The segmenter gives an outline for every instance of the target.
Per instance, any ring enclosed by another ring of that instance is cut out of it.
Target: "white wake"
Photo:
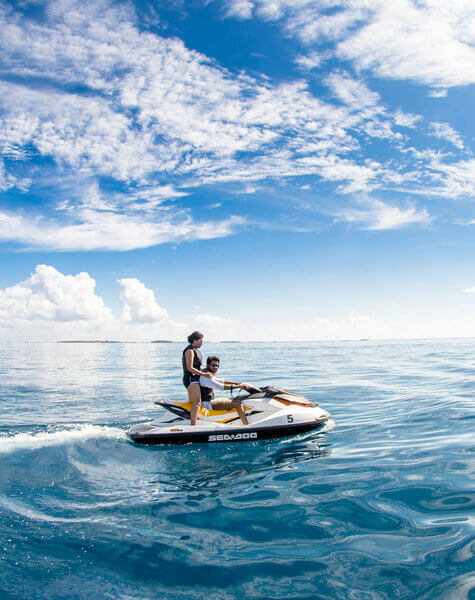
[[[52,446],[58,446],[87,440],[96,438],[117,439],[127,439],[124,430],[114,427],[85,424],[72,426],[68,428],[55,431],[50,431],[35,433],[20,433],[13,436],[8,436],[0,437],[0,454],[4,454],[21,450],[34,450],[45,447]]]

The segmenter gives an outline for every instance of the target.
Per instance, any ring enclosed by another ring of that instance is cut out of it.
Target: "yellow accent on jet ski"
[[[200,415],[205,415],[209,417],[214,417],[224,415],[234,415],[229,419],[221,420],[216,422],[224,423],[233,420],[238,413],[234,407],[232,410],[207,410],[201,407],[200,411]],[[175,401],[172,403],[186,410],[191,411],[192,405],[191,401],[185,402],[179,402]],[[249,408],[243,405],[243,410],[250,410]]]

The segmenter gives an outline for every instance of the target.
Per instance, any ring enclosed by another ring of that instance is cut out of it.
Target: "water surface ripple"
[[[179,371],[180,344],[1,344],[0,351],[0,588],[2,599],[188,599],[345,599],[356,600],[473,598],[473,480],[474,366],[475,340],[464,340],[267,344],[205,344],[205,353],[220,355],[223,374],[256,383],[272,383],[300,391],[332,412],[335,428],[290,439],[212,446],[201,445],[166,448],[135,447],[125,436],[127,426],[158,414],[155,399],[184,394]]]

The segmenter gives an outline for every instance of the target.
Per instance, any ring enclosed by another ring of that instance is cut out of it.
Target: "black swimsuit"
[[[183,375],[183,384],[187,389],[191,383],[195,382],[199,382],[199,375],[193,374],[189,372],[186,365],[186,361],[185,354],[187,350],[192,349],[194,354],[193,361],[193,369],[201,370],[202,361],[202,357],[201,352],[190,344],[184,350],[182,355]]]

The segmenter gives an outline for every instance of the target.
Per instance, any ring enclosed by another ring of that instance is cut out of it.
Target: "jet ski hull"
[[[204,431],[195,431],[191,432],[187,431],[168,433],[153,433],[128,431],[128,435],[135,443],[149,445],[161,445],[199,443],[211,443],[253,441],[291,436],[307,432],[321,427],[326,421],[322,422],[312,422],[282,425],[278,425],[259,428],[248,426],[241,428],[233,427],[233,430],[223,431],[212,430]]]
[[[132,426],[127,433],[128,437],[136,443],[146,445],[161,445],[199,443],[211,443],[253,441],[291,436],[317,429],[330,420],[331,415],[314,403],[299,394],[278,388],[265,386],[239,398],[248,421],[248,425],[243,425],[235,407],[227,409],[200,409],[197,425],[191,427],[190,418],[191,403],[173,400],[155,402],[169,411],[152,421]]]

